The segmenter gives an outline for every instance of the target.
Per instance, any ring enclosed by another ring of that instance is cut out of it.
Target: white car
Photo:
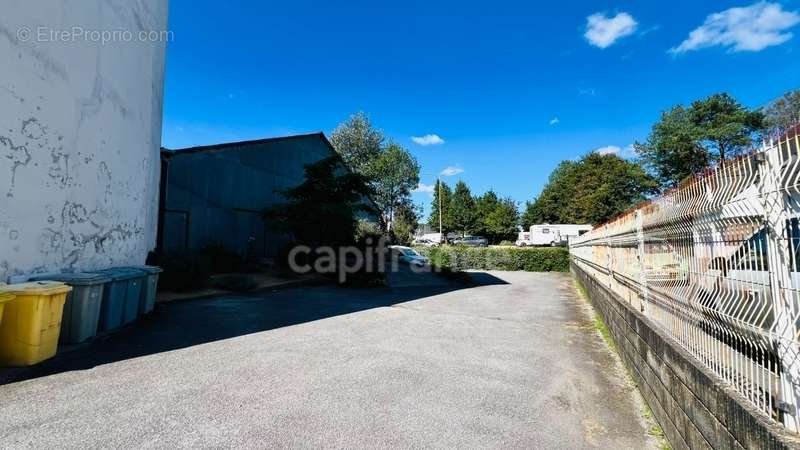
[[[412,243],[412,245],[416,246],[425,247],[436,247],[440,245],[439,243],[429,239],[423,238],[418,238],[420,239],[415,239]]]
[[[411,265],[419,267],[423,267],[429,264],[429,260],[427,257],[420,255],[417,251],[412,248],[404,246],[397,246],[395,245],[388,247],[392,250],[393,254],[396,254],[401,262],[407,263]]]

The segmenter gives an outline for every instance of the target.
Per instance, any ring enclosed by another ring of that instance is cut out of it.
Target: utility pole
[[[441,184],[441,177],[437,177],[437,188],[438,206],[439,212],[438,216],[439,220],[440,242],[445,240],[443,235],[442,216],[442,207]]]

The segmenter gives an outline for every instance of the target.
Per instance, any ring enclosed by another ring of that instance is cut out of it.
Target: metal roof
[[[173,156],[205,152],[222,151],[229,148],[253,146],[278,142],[311,138],[319,138],[326,144],[333,153],[336,153],[332,145],[322,131],[313,133],[276,137],[216,144],[191,147],[180,149],[169,149],[162,147],[161,150],[162,157],[168,158]]]

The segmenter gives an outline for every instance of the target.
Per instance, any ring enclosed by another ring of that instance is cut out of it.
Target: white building
[[[0,142],[0,282],[15,275],[43,272],[86,270],[126,264],[142,264],[155,243],[158,201],[159,160],[165,45],[170,36],[167,30],[167,0],[108,1],[4,0],[0,22]]]

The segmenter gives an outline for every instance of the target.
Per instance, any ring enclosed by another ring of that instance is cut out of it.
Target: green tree
[[[332,144],[345,162],[353,171],[366,177],[374,189],[375,194],[372,199],[381,210],[381,222],[387,232],[391,228],[395,210],[398,206],[409,200],[411,190],[415,188],[419,181],[419,165],[415,158],[403,147],[394,143],[386,143],[386,139],[382,131],[374,128],[366,114],[362,112],[358,112],[336,128],[331,137]]]
[[[701,141],[708,150],[714,155],[718,162],[723,163],[727,159],[743,152],[752,144],[755,134],[764,128],[764,115],[759,111],[750,111],[726,93],[713,95],[703,100],[693,102],[690,111],[690,116],[693,123],[698,129]]]
[[[451,199],[450,213],[452,214],[453,230],[463,235],[467,235],[476,229],[477,221],[477,217],[475,209],[475,203],[469,188],[465,182],[459,181],[455,186]]]
[[[395,241],[402,245],[409,245],[413,241],[414,235],[418,227],[418,221],[421,214],[420,208],[409,202],[405,202],[397,207],[395,214],[394,224],[392,229],[392,233]]]
[[[294,236],[297,243],[308,245],[312,247],[328,246],[335,247],[354,244],[359,214],[375,215],[379,213],[367,202],[362,201],[365,197],[372,196],[374,192],[364,176],[343,169],[340,159],[333,156],[305,166],[305,180],[299,186],[280,192],[287,202],[266,210],[265,216],[273,226]]]
[[[386,148],[381,150],[378,156],[371,162],[366,171],[375,191],[374,200],[381,211],[388,231],[392,226],[397,208],[409,201],[411,191],[418,186],[420,167],[416,159],[405,149],[401,146],[396,144],[389,144]]]
[[[385,138],[382,131],[373,127],[368,116],[363,112],[359,111],[351,116],[348,120],[340,124],[333,132],[331,136],[331,144],[350,168],[359,173],[366,174],[371,163],[381,154]]]
[[[526,229],[535,224],[548,223],[579,223],[574,212],[575,203],[572,197],[576,189],[576,185],[580,183],[578,176],[583,167],[580,162],[565,160],[560,163],[549,176],[548,181],[540,195],[532,202],[526,203],[526,210],[522,217],[522,225]]]
[[[659,122],[653,125],[651,133],[646,142],[642,143],[637,142],[634,146],[646,167],[658,178],[663,187],[676,186],[684,179],[713,164],[723,165],[726,160],[741,153],[751,145],[756,134],[764,128],[764,117],[761,112],[748,110],[728,94],[721,93],[693,102],[689,108],[678,105],[663,113]]]
[[[497,243],[503,240],[510,240],[516,237],[517,233],[517,225],[519,218],[517,207],[515,202],[511,198],[500,199],[494,191],[490,190],[481,196],[475,199],[475,209],[477,217],[474,233],[486,237],[492,243]]]
[[[498,243],[504,240],[513,240],[517,234],[517,225],[519,218],[517,207],[515,202],[510,197],[499,201],[493,209],[482,219],[486,237],[494,244]]]
[[[682,180],[701,171],[712,163],[712,158],[709,152],[701,143],[701,134],[692,121],[690,111],[679,104],[668,111],[662,113],[661,118],[657,123],[653,125],[651,133],[645,143],[635,143],[634,148],[644,164],[658,179],[662,186],[667,187],[676,185]]]
[[[500,204],[500,200],[496,193],[492,190],[490,190],[475,199],[475,208],[477,219],[475,228],[472,232],[485,237],[490,238],[489,224],[487,222],[488,217],[497,209]]]
[[[527,201],[525,205],[524,211],[519,219],[519,224],[522,228],[526,230],[530,228],[533,224],[541,223],[539,220],[539,213],[538,209],[533,209],[536,202],[536,198],[534,201]]]
[[[784,95],[772,102],[764,108],[765,122],[767,127],[773,132],[779,133],[800,122],[800,90],[795,90],[784,93]]]
[[[526,228],[533,224],[548,223],[600,224],[618,215],[658,191],[658,183],[637,164],[623,159],[615,155],[601,155],[593,152],[586,155],[578,161],[564,161],[552,172],[544,189],[535,201],[527,204],[527,209],[523,217],[523,223]]]
[[[433,198],[431,202],[431,213],[429,217],[428,222],[432,229],[438,232],[440,224],[439,217],[440,206],[442,213],[442,219],[441,224],[444,235],[453,230],[453,222],[451,208],[451,202],[452,192],[450,187],[445,183],[438,180],[434,187]]]

